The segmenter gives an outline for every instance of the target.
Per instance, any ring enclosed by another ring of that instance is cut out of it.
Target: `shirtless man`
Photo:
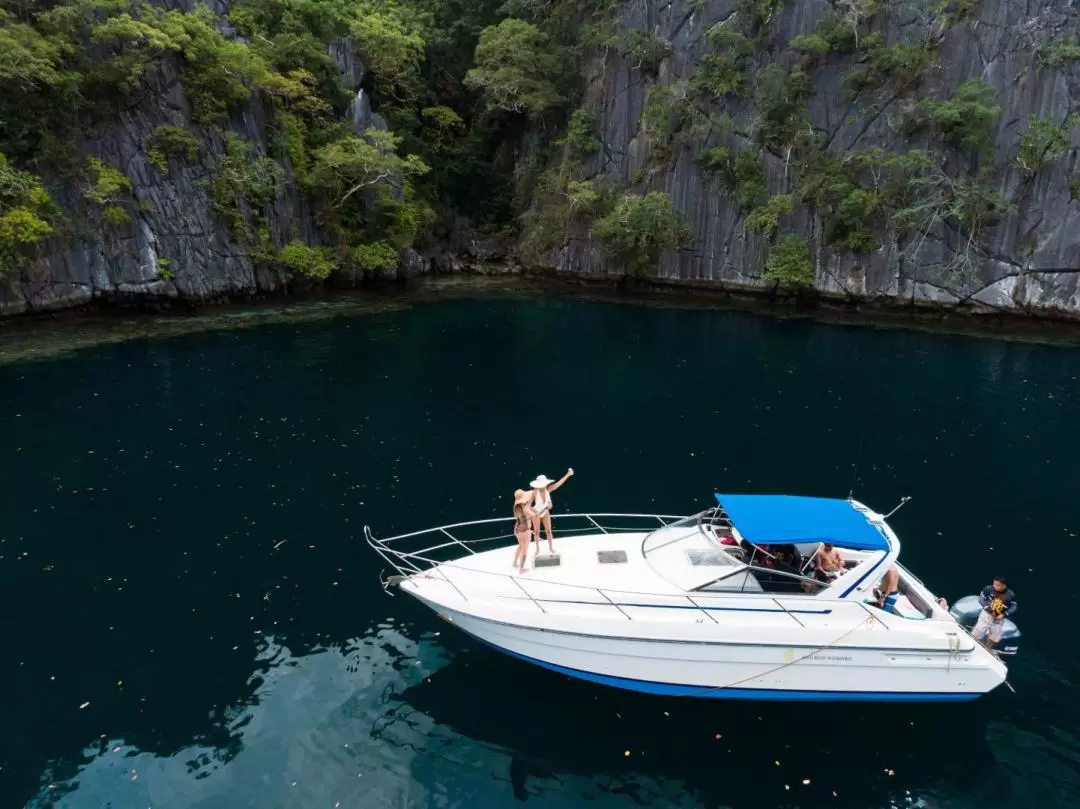
[[[845,571],[843,554],[830,543],[824,543],[815,553],[816,566],[821,578],[826,581],[833,579]]]
[[[887,611],[892,612],[894,611],[896,600],[899,594],[899,575],[895,566],[891,566],[884,575],[875,593],[877,597],[877,606]]]

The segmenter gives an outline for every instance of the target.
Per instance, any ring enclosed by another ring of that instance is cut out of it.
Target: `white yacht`
[[[531,569],[520,575],[512,565],[516,544],[510,533],[512,518],[476,521],[378,540],[365,525],[366,541],[399,573],[384,582],[417,598],[454,626],[501,651],[559,673],[615,687],[656,694],[711,698],[837,701],[964,701],[983,695],[1006,681],[1006,665],[972,637],[936,596],[898,561],[901,543],[882,515],[853,500],[780,495],[716,494],[716,505],[692,516],[605,514],[556,515],[556,553],[530,557]],[[888,610],[880,607],[874,589],[890,566],[897,567],[900,594]],[[842,551],[843,568],[828,575],[814,569],[814,554],[825,542]]]

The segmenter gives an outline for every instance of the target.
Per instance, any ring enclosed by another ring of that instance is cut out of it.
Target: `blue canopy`
[[[847,500],[785,495],[737,495],[716,493],[716,499],[744,539],[757,545],[827,542],[841,547],[858,550],[889,550],[887,537]]]

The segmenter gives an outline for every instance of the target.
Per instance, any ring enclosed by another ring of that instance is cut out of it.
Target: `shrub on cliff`
[[[810,252],[810,246],[808,241],[793,234],[787,234],[779,239],[770,251],[762,278],[768,283],[793,288],[814,286],[815,277]]]
[[[656,268],[663,250],[681,246],[689,236],[689,230],[668,194],[660,192],[651,192],[643,196],[628,193],[622,197],[611,212],[595,221],[591,232],[603,242],[608,255],[613,259],[625,264],[634,274],[644,274]]]
[[[1080,119],[1073,113],[1061,124],[1055,124],[1052,118],[1032,115],[1029,120],[1028,128],[1020,138],[1018,150],[1015,160],[1017,165],[1030,174],[1038,172],[1045,162],[1054,160],[1067,152],[1070,145],[1070,134]]]
[[[0,153],[0,277],[19,268],[32,257],[36,247],[53,233],[54,227],[60,220],[59,210],[37,176],[14,168],[4,154]]]
[[[511,17],[482,31],[475,52],[475,66],[466,73],[465,84],[483,94],[489,111],[519,113],[535,118],[566,101],[555,87],[563,68],[557,50],[547,36],[536,26],[523,20]]]
[[[148,157],[150,162],[162,173],[167,173],[169,160],[174,158],[189,161],[194,160],[198,153],[199,141],[193,134],[183,127],[163,125],[155,128],[151,134],[149,141]]]
[[[297,275],[314,280],[324,280],[332,273],[336,266],[332,258],[323,250],[316,248],[312,248],[299,241],[295,240],[283,247],[278,257],[281,264],[289,274]]]
[[[994,128],[1001,114],[1001,107],[996,102],[996,91],[993,86],[980,79],[972,79],[961,84],[952,98],[946,101],[926,102],[926,107],[930,112],[936,125],[945,138],[955,146],[977,150],[988,146],[994,139]]]

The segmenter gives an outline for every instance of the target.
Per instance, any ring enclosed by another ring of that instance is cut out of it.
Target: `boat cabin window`
[[[718,542],[715,536],[701,520],[701,515],[695,515],[654,530],[645,537],[642,544],[643,555],[652,562],[679,560],[679,564],[697,566],[718,566],[737,567],[740,563],[732,556],[738,554],[738,545],[732,541],[729,545]]]
[[[695,589],[701,592],[718,593],[761,593],[787,595],[815,595],[828,587],[825,583],[796,574],[772,569],[752,567],[740,570]]]
[[[744,566],[738,558],[739,548],[736,542],[724,543],[719,541],[712,531],[703,524],[699,514],[672,523],[652,531],[642,541],[642,553],[648,564],[664,579],[678,588],[689,591],[704,583],[715,580],[727,572],[732,572]]]

